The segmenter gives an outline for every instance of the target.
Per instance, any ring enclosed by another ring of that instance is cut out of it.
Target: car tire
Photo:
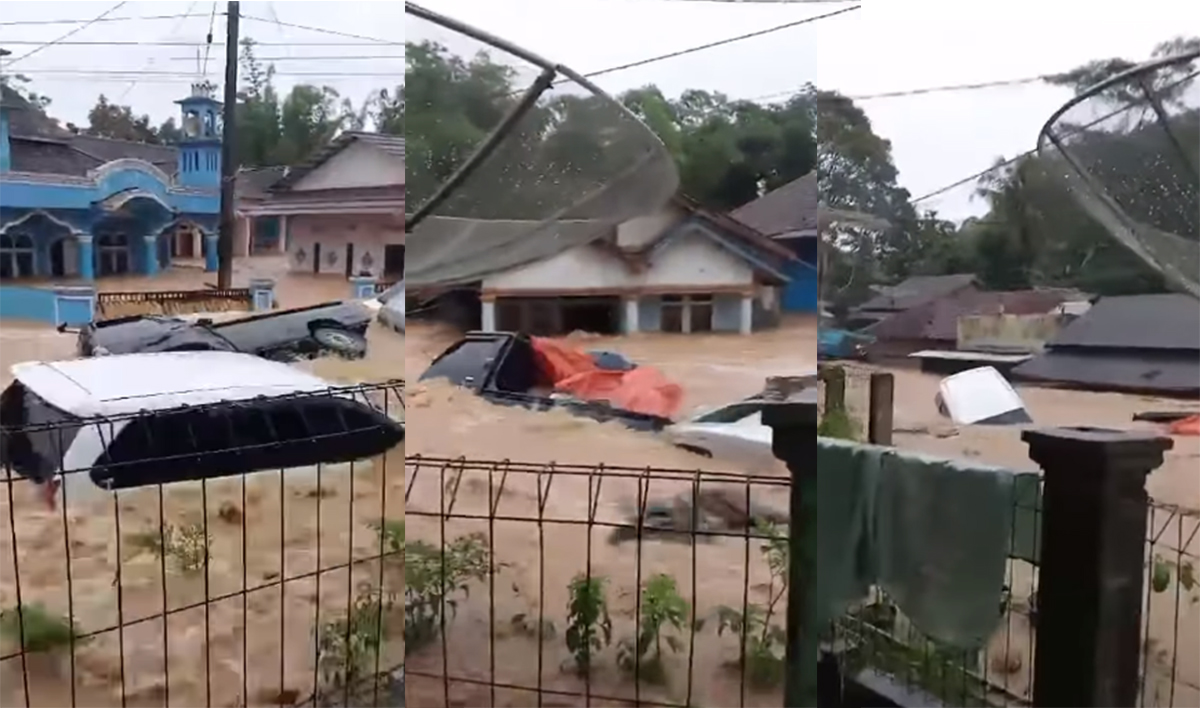
[[[338,328],[317,328],[312,332],[312,336],[322,350],[328,351],[345,358],[352,359],[362,358],[367,352],[367,342],[364,336],[355,332]]]

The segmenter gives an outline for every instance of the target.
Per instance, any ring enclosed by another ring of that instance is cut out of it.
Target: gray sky
[[[598,78],[596,83],[613,92],[654,82],[671,96],[691,87],[722,91],[739,98],[776,97],[809,82],[853,96],[927,87],[1023,78],[1069,69],[1090,59],[1113,56],[1144,59],[1156,43],[1200,24],[1200,11],[1193,0],[1141,0],[1136,4],[1097,5],[1079,0],[1011,0],[1003,4],[955,0],[864,0],[863,9],[840,17]],[[482,27],[584,73],[835,10],[839,4],[723,3],[670,0],[424,0],[425,6]],[[892,141],[901,183],[917,197],[989,166],[995,158],[1032,148],[1044,119],[1070,95],[1036,83],[1017,86],[861,101],[878,134]],[[401,37],[448,39],[412,22],[405,26],[400,2],[243,2],[243,15],[391,41],[380,43],[244,19],[243,34],[264,42],[262,57],[276,57],[281,89],[302,81],[327,84],[359,102],[371,89],[398,84],[403,70]],[[53,114],[65,120],[81,122],[100,91],[160,120],[174,114],[173,100],[183,95],[196,69],[195,47],[63,45],[47,48],[13,67],[33,77],[35,88],[54,97]],[[67,41],[204,42],[212,2],[129,2],[111,15],[118,17],[196,13],[190,18],[96,23]],[[34,47],[12,41],[51,41],[74,25],[5,25],[20,20],[91,19],[114,4],[107,2],[24,2],[0,1],[0,44],[19,56]],[[970,199],[971,185],[919,205],[938,209],[946,217],[963,218],[984,207]],[[224,60],[218,46],[208,61],[208,76],[219,82]],[[174,73],[133,79],[95,73],[114,70]],[[219,15],[213,31],[218,42],[225,28]],[[300,46],[324,42],[358,46]]]

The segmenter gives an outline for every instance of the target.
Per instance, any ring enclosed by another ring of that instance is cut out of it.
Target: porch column
[[[481,330],[487,332],[492,332],[496,331],[495,296],[481,298]]]
[[[626,334],[632,334],[640,331],[639,314],[639,301],[637,297],[631,296],[624,299],[623,304],[624,308],[623,331]]]
[[[242,226],[241,231],[243,235],[244,243],[244,248],[243,255],[247,257],[251,256],[253,249],[253,241],[255,233],[255,221],[253,217],[243,215],[238,218]]]
[[[287,215],[278,216],[278,231],[277,246],[279,254],[286,254],[288,245],[288,237],[289,219]]]
[[[205,272],[217,272],[219,264],[218,257],[218,249],[217,245],[218,237],[218,233],[210,233],[206,231],[203,236],[205,245]]]
[[[740,302],[740,309],[739,328],[740,334],[747,335],[751,334],[753,329],[753,306],[754,296],[751,294],[744,294]]]
[[[143,236],[142,249],[143,266],[142,270],[145,275],[152,276],[157,275],[159,268],[157,246],[157,236]]]
[[[84,233],[76,234],[76,240],[78,248],[77,252],[79,277],[85,281],[93,281],[95,277],[95,264],[93,238],[92,234]]]

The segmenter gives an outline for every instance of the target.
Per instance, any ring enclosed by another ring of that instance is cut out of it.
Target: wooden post
[[[894,416],[894,375],[886,372],[875,372],[870,375],[869,396],[868,427],[868,442],[876,445],[889,446],[893,445]]]

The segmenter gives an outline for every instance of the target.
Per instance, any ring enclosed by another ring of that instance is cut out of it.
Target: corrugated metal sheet
[[[1019,379],[1049,382],[1082,388],[1192,396],[1200,395],[1200,356],[1181,352],[1119,352],[1052,349],[1046,353],[1016,367],[1012,373]]]
[[[1051,347],[1111,348],[1153,350],[1190,350],[1200,357],[1200,301],[1186,294],[1156,294],[1102,298],[1091,307],[1087,313],[1063,329],[1057,338],[1050,343]]]

